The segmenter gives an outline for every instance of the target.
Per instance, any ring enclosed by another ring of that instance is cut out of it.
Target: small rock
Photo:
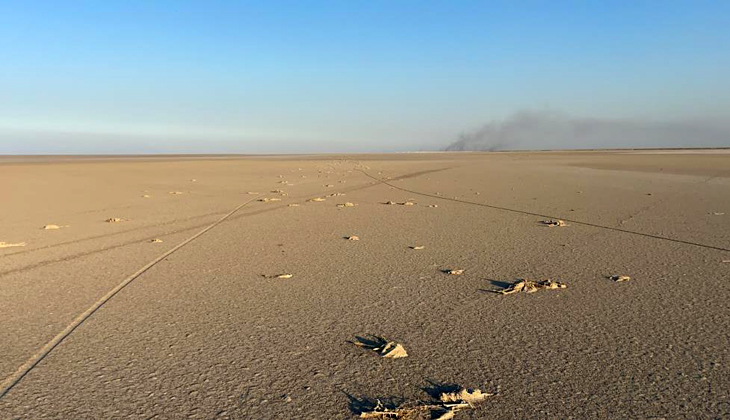
[[[483,401],[488,397],[493,394],[483,393],[478,389],[472,390],[468,390],[463,388],[456,392],[442,393],[439,398],[442,402],[447,403],[454,402],[452,403],[464,402],[470,404],[477,403]]]
[[[22,247],[26,246],[26,243],[24,242],[18,243],[14,243],[0,242],[0,248],[20,247]]]
[[[550,227],[563,227],[568,226],[564,221],[559,219],[558,220],[554,220],[550,219],[552,220],[545,220],[541,222],[541,223],[546,225]]]
[[[520,292],[531,293],[537,292],[540,289],[560,289],[568,287],[563,283],[554,281],[549,279],[541,281],[534,281],[519,279],[507,288],[498,292],[504,295],[512,294]]]
[[[371,350],[377,353],[382,357],[387,358],[403,358],[408,356],[408,355],[405,349],[401,344],[391,341],[389,341],[382,337],[375,336],[371,336],[366,338],[357,337],[356,341],[351,342],[355,345],[361,347]]]

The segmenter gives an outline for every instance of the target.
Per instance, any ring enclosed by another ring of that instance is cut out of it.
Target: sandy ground
[[[359,155],[353,156],[109,158],[0,158],[0,241],[27,245],[0,249],[0,376],[6,389],[0,401],[1,419],[195,418],[354,419],[369,403],[426,400],[431,389],[451,383],[496,394],[474,409],[458,412],[456,419],[587,418],[730,418],[730,261],[730,224],[730,154],[546,152],[536,153]],[[152,266],[95,311],[22,377],[17,372],[86,310],[135,272],[248,201],[227,219]],[[402,343],[409,357],[388,360],[349,342],[365,334],[375,334]],[[566,282],[568,288],[505,296],[495,292],[519,278]],[[547,227],[539,222],[549,217],[565,219],[567,227]],[[614,274],[630,275],[631,281],[616,283],[605,277]],[[466,270],[459,277],[441,272],[449,268]],[[413,207],[381,203],[413,201]],[[291,279],[263,277],[291,273]],[[264,195],[281,201],[255,201]],[[43,230],[50,223],[63,228]],[[349,201],[356,207],[336,207]]]

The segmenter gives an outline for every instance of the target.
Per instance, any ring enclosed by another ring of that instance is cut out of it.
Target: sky
[[[280,153],[409,151],[440,150],[468,134],[530,112],[561,113],[569,118],[659,124],[712,125],[713,129],[730,120],[730,1],[396,1],[111,1],[0,1],[0,154],[103,153]],[[689,130],[685,146],[704,146],[708,136],[693,136]],[[522,148],[542,147],[528,138],[521,141]]]

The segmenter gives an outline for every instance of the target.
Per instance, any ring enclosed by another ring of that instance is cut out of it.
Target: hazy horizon
[[[637,2],[492,2],[488,3],[425,1],[348,3],[315,1],[298,3],[236,2],[108,2],[102,3],[10,2],[0,5],[0,51],[5,59],[0,69],[0,154],[310,153],[387,152],[462,150],[682,147],[730,147],[730,9],[728,3],[685,1],[667,3]]]

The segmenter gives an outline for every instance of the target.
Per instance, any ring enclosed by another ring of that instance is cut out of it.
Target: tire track
[[[204,234],[218,225],[227,219],[243,207],[257,199],[253,198],[237,206],[231,211],[219,219],[153,260],[131,275],[127,277],[120,283],[73,320],[70,324],[37,352],[33,355],[11,375],[0,384],[0,398],[2,398],[29,372],[39,363],[55,348],[78,327],[120,291],[151,268],[175,252]]]
[[[283,205],[248,213],[233,217],[239,210],[266,195],[260,195],[242,203],[225,215],[200,231],[159,256],[126,278],[77,317],[63,330],[47,343],[0,384],[0,400],[31,371],[37,365],[72,333],[107,302],[123,289],[150,269],[178,250],[182,248],[215,227],[227,220],[236,220],[243,217],[275,211],[287,207]],[[361,190],[388,183],[384,181],[375,179],[376,182],[370,182],[363,185],[344,189],[337,192],[349,192]],[[391,180],[407,179],[431,173],[447,170],[453,167],[416,172],[393,178]],[[308,196],[294,197],[298,199],[305,197],[317,197],[322,195]],[[371,178],[366,172],[360,171]],[[114,248],[123,247],[121,245]]]
[[[471,205],[520,214],[539,217],[549,219],[560,219],[578,225],[586,226],[628,234],[677,243],[726,252],[730,252],[730,248],[727,248],[706,244],[658,235],[646,233],[588,222],[571,219],[553,215],[549,215],[532,212],[524,210],[510,208],[488,204],[440,196],[433,194],[412,190],[395,185],[389,182],[397,179],[382,180],[362,170],[357,169],[362,173],[371,178],[399,190],[422,196]]]
[[[206,226],[208,224],[198,224],[193,226],[139,239],[135,239],[89,251],[84,251],[58,258],[38,262],[6,270],[0,272],[0,277],[54,264],[61,263],[107,251],[121,248],[158,237],[182,233]],[[95,239],[99,239],[150,228],[150,226],[142,226],[127,230],[75,240],[5,255],[4,257],[26,253],[43,249],[53,248],[58,246],[79,243]],[[288,205],[279,205],[238,214],[229,218],[229,220],[237,220],[286,208]],[[344,193],[357,191],[381,184],[378,182],[370,182],[366,184],[338,190],[328,190],[322,194],[337,192]],[[222,214],[220,212],[216,212],[185,218],[177,219],[154,225],[155,226],[164,226],[199,218]],[[452,168],[440,168],[442,169],[429,170],[406,174],[392,179],[393,180],[407,179],[435,172],[446,170]],[[313,195],[306,195],[292,196],[288,197],[295,200],[308,199],[321,196],[323,194]],[[253,198],[256,200],[264,195]]]
[[[12,257],[18,255],[26,254],[42,250],[52,249],[60,246],[81,243],[92,240],[107,238],[150,228],[152,226],[146,225],[148,226],[141,226],[100,235],[96,235],[77,239],[24,250],[22,250],[2,255],[2,258]],[[224,213],[219,211],[218,212],[214,212],[197,215],[184,218],[178,218],[154,224],[153,227],[172,225],[182,222],[198,219],[211,216],[221,215]],[[4,272],[0,272],[1,276]]]

